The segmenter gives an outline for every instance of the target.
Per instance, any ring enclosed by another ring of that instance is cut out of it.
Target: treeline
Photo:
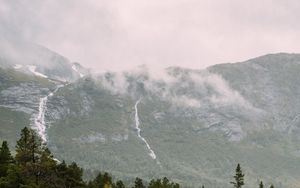
[[[61,162],[54,158],[49,149],[42,143],[41,139],[34,130],[33,130],[26,127],[21,130],[20,138],[17,142],[16,147],[16,153],[13,157],[6,141],[3,141],[0,150],[0,188],[126,188],[126,185],[121,180],[113,181],[112,176],[107,173],[99,173],[93,180],[87,181],[83,181],[83,169],[78,166],[75,162],[68,164],[64,161]],[[180,188],[180,184],[169,181],[166,177],[160,179],[153,179],[146,186],[143,181],[143,180],[137,177],[134,182],[133,188]],[[238,164],[233,182],[231,182],[234,188],[241,188],[244,184],[244,175],[239,164]],[[261,181],[259,188],[265,187]],[[272,184],[270,188],[275,188]]]

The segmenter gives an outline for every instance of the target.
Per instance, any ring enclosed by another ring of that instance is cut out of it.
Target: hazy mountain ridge
[[[89,72],[88,70],[83,68],[79,63],[72,63],[66,58],[42,46],[27,42],[20,39],[4,38],[0,38],[0,60],[0,64],[2,68],[12,68],[25,73],[41,77],[48,78],[65,82],[72,82],[83,76]],[[75,68],[78,67],[78,70]]]
[[[3,70],[11,70],[0,75],[1,79],[1,114],[12,114],[1,121],[3,125],[10,121],[8,128],[11,143],[14,139],[13,130],[17,133],[22,123],[29,125],[34,114],[38,113],[40,100],[53,92],[47,99],[45,115],[48,145],[57,157],[76,161],[86,169],[111,171],[119,177],[128,178],[139,176],[146,178],[165,175],[175,180],[191,185],[203,184],[213,186],[223,185],[231,175],[232,170],[238,161],[246,167],[248,180],[252,185],[259,177],[276,183],[277,187],[284,185],[296,185],[299,172],[299,152],[300,142],[298,138],[299,130],[299,89],[300,54],[273,54],[249,60],[242,63],[216,65],[200,71],[173,67],[162,70],[153,70],[142,66],[133,71],[104,73],[96,75],[89,75],[85,68],[75,64],[50,58],[50,60],[63,65],[58,67],[65,80],[69,80],[70,85],[57,80],[56,68],[46,72],[41,68],[36,70],[47,77],[39,76],[15,67],[19,62],[3,60]],[[141,133],[158,157],[153,160],[149,155],[149,151],[137,134],[135,113],[138,109]],[[0,135],[3,140],[7,136],[3,130]],[[66,84],[56,91],[57,85]],[[19,75],[28,79],[18,79]],[[85,73],[84,78],[79,73]],[[30,61],[27,65],[35,64]],[[135,107],[139,99],[140,103]]]

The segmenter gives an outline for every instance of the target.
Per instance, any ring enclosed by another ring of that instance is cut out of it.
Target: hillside
[[[1,140],[15,141],[19,129],[26,125],[31,125],[44,134],[48,146],[58,159],[66,159],[76,162],[85,169],[108,171],[120,178],[133,178],[137,176],[147,179],[166,176],[177,182],[193,186],[204,184],[210,187],[230,186],[228,180],[238,162],[246,169],[249,185],[257,184],[260,178],[273,183],[278,187],[294,187],[299,184],[300,164],[299,116],[300,112],[299,86],[300,54],[271,54],[239,63],[215,65],[204,70],[194,70],[177,67],[170,67],[164,70],[154,71],[143,66],[132,71],[122,72],[108,72],[96,75],[79,75],[68,61],[62,63],[77,77],[69,76],[69,71],[61,70],[69,81],[51,77],[50,71],[37,70],[41,75],[19,70],[16,62],[12,63],[3,57],[0,78],[1,129],[0,134]],[[29,62],[25,67],[34,63]]]

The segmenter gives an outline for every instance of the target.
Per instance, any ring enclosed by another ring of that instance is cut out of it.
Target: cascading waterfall
[[[48,98],[53,96],[55,92],[57,92],[59,88],[63,87],[63,85],[59,85],[54,91],[49,93],[47,96],[40,98],[38,114],[37,115],[34,119],[33,129],[37,131],[38,135],[41,137],[42,141],[43,142],[47,142],[46,130],[45,115],[47,108],[47,104]]]
[[[146,146],[149,151],[150,158],[151,157],[154,161],[157,158],[155,153],[154,152],[151,148],[150,146],[144,137],[142,137],[140,133],[141,131],[140,127],[139,129],[140,123],[138,112],[138,108],[137,107],[141,100],[140,98],[135,104],[135,121],[137,133],[137,136],[144,142]]]

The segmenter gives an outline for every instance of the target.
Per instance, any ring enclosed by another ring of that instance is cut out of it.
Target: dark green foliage
[[[25,127],[21,132],[21,137],[17,142],[16,149],[15,164],[13,158],[10,153],[6,142],[3,142],[0,152],[0,161],[1,173],[3,177],[0,180],[0,188],[4,187],[5,188],[16,188],[20,187],[24,188],[39,187],[43,188],[66,187],[70,187],[75,188],[86,187],[82,177],[83,170],[77,166],[77,164],[73,162],[72,164],[68,165],[64,162],[57,164],[52,155],[50,151],[41,141],[40,137],[32,130]]]
[[[112,184],[112,179],[111,174],[110,176],[107,172],[103,173],[105,174],[99,173],[93,181],[89,182],[89,183],[88,187],[91,188],[101,188],[112,187],[113,183]]]
[[[244,175],[241,169],[240,164],[238,164],[236,169],[236,173],[234,177],[234,180],[236,181],[232,182],[230,183],[234,185],[234,188],[241,188],[244,184]]]
[[[82,179],[83,170],[80,167],[76,166],[78,165],[74,162],[68,166],[66,173],[66,179],[65,177],[67,187],[75,187],[73,188],[81,187],[85,184],[84,183]]]
[[[180,187],[178,183],[171,182],[165,177],[161,180],[162,179],[158,179],[154,180],[154,179],[150,181],[148,188],[178,188]]]
[[[19,167],[16,165],[10,165],[7,172],[7,176],[0,179],[0,187],[3,188],[18,188],[22,185],[24,185],[23,179],[21,175]]]
[[[2,145],[0,149],[0,177],[2,177],[7,176],[7,172],[10,164],[12,164],[14,161],[9,149],[8,145],[6,141],[3,141]]]
[[[56,184],[62,187],[83,187],[84,185],[84,181],[83,183],[82,176],[83,170],[76,165],[78,164],[74,163],[74,162],[69,165],[66,164],[64,160],[63,162],[62,162],[55,167],[56,177],[55,176]]]
[[[40,156],[35,154],[41,154],[42,146],[41,140],[34,131],[25,127],[25,128],[21,130],[21,138],[17,141],[16,150],[17,154],[16,155],[16,159],[17,163],[21,165],[25,165],[28,163],[34,163],[38,160],[38,156]]]
[[[263,182],[261,181],[259,185],[259,188],[264,188]]]
[[[69,165],[64,161],[58,163],[53,157],[50,151],[41,141],[40,137],[32,130],[25,127],[21,132],[21,136],[16,145],[16,154],[15,159],[11,154],[7,142],[4,141],[0,149],[0,188],[126,188],[125,184],[120,179],[114,183],[111,175],[106,172],[104,173],[100,173],[92,180],[87,185],[83,180],[83,169],[81,168],[74,162]],[[152,179],[149,183],[148,187],[145,186],[141,178],[136,177],[133,188],[180,188],[180,185],[171,181],[165,177],[161,179]],[[235,181],[231,182],[235,188],[241,188],[244,184],[244,175],[239,164],[237,164],[236,173],[234,177]],[[263,184],[261,181],[259,188],[263,188]],[[270,188],[275,188],[272,184]],[[201,188],[205,188],[203,184]]]
[[[124,183],[120,180],[119,179],[116,183],[115,188],[125,188],[125,187]]]
[[[137,177],[136,176],[134,188],[145,188],[144,183],[143,185],[143,180]]]

